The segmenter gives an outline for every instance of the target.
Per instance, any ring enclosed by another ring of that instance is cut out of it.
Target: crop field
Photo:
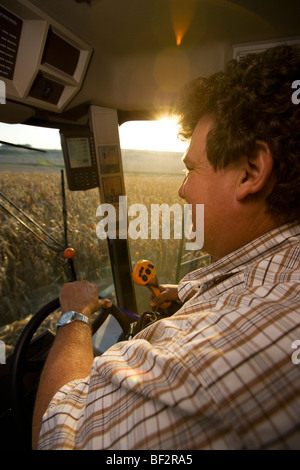
[[[13,345],[19,333],[32,314],[49,301],[58,296],[61,285],[69,279],[67,262],[61,252],[55,252],[50,248],[55,244],[47,235],[41,232],[18,211],[2,199],[2,204],[8,210],[0,210],[1,241],[0,246],[0,340],[4,340],[8,347]],[[74,263],[78,279],[87,279],[98,284],[101,293],[107,294],[113,286],[106,240],[98,240],[96,233],[96,227],[99,220],[95,214],[100,201],[98,189],[74,192],[68,190],[66,185],[66,197],[69,246],[75,249]],[[39,225],[60,244],[64,246],[64,229],[62,211],[61,180],[60,172],[22,172],[0,171],[0,191]],[[142,176],[126,175],[125,183],[129,206],[136,203],[143,204],[150,209],[150,204],[183,204],[177,193],[181,178],[176,176]],[[151,260],[156,266],[159,283],[174,283],[177,265],[177,258],[180,240],[152,239],[149,231],[149,239],[129,240],[132,264],[143,258]],[[37,238],[7,211],[13,213],[31,227],[33,231],[41,236],[42,240]],[[137,297],[146,297],[148,303],[149,295],[147,288],[137,286]],[[112,300],[115,293],[111,292]]]

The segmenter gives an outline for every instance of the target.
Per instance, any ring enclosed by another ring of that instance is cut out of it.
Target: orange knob
[[[157,296],[161,293],[156,275],[156,270],[154,264],[147,260],[141,260],[136,263],[132,273],[132,277],[134,282],[139,285],[146,286],[152,291],[155,296]],[[160,306],[163,308],[168,308],[171,304],[171,302],[165,302]]]
[[[133,280],[136,284],[141,285],[146,285],[150,282],[152,284],[157,285],[155,266],[149,261],[145,260],[141,260],[139,261],[138,261],[134,269],[132,274]]]
[[[64,250],[64,257],[68,259],[72,259],[73,258],[75,254],[75,250],[73,248],[69,247]]]

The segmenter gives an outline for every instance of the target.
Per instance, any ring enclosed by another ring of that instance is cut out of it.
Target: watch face
[[[59,327],[60,326],[64,325],[71,321],[74,317],[74,312],[72,311],[66,312],[68,313],[63,314],[58,323]]]
[[[66,320],[68,321],[73,320],[75,316],[75,312],[67,312],[67,315]]]

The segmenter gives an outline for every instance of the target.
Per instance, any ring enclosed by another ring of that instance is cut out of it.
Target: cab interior
[[[157,247],[158,240],[116,238],[100,240],[96,235],[98,204],[117,204],[116,197],[127,196],[129,204],[165,202],[171,204],[182,178],[179,151],[175,162],[174,155],[125,148],[120,138],[122,126],[130,122],[159,121],[171,116],[176,98],[185,84],[200,75],[207,76],[222,69],[228,60],[259,51],[280,43],[300,43],[299,3],[295,0],[277,1],[237,0],[0,0],[0,123],[8,126],[25,125],[39,133],[44,129],[55,130],[61,139],[61,148],[51,154],[51,165],[46,151],[41,148],[29,148],[20,136],[18,143],[8,142],[0,133],[1,221],[1,254],[0,291],[2,308],[0,320],[1,359],[0,370],[0,425],[2,430],[0,444],[3,449],[30,449],[30,418],[36,383],[46,354],[53,339],[49,322],[26,350],[35,366],[25,372],[24,359],[13,350],[25,327],[36,312],[50,303],[51,312],[56,310],[60,284],[75,275],[99,283],[100,295],[111,298],[121,310],[132,314],[129,323],[148,307],[149,291],[144,287],[134,285],[132,271],[138,259],[148,259],[155,264],[160,283],[176,283],[187,271],[210,261],[202,250],[186,253],[181,239]],[[93,158],[93,172],[73,170],[70,152],[78,140],[85,138]],[[75,257],[69,260],[62,257],[62,252],[67,246],[75,249]],[[114,328],[105,330],[104,343],[119,334]],[[12,378],[12,362],[19,360],[16,378]],[[87,212],[92,207],[90,218],[81,219]],[[37,160],[42,167],[35,175]],[[29,398],[21,397],[30,388]],[[21,390],[16,399],[16,387]]]

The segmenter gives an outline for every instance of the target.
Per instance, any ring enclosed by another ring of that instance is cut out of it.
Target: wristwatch
[[[58,322],[57,327],[64,326],[75,321],[79,321],[83,322],[87,324],[91,327],[91,323],[88,317],[78,312],[74,311],[69,311],[63,314]]]

